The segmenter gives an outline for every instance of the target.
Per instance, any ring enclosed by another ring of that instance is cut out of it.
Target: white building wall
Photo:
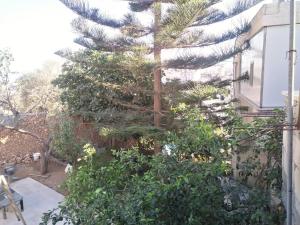
[[[265,51],[264,74],[263,94],[262,107],[273,107],[284,106],[284,97],[281,95],[282,91],[287,90],[288,84],[288,54],[287,52],[289,48],[289,25],[282,25],[278,26],[267,27],[266,42]],[[300,23],[297,26],[297,43],[298,57],[296,69],[295,86],[298,91],[300,87],[300,59],[299,55],[300,51]]]
[[[241,94],[259,107],[261,100],[261,90],[263,66],[263,62],[264,40],[264,29],[257,34],[250,40],[250,48],[243,52],[241,56],[241,75],[244,75],[247,71],[251,77],[251,64],[253,64],[253,78],[241,82]]]

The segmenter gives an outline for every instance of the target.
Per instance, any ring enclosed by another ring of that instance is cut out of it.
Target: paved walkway
[[[30,178],[26,178],[12,183],[11,186],[12,188],[23,196],[24,202],[24,210],[23,215],[27,224],[28,225],[37,225],[41,222],[41,218],[44,212],[46,212],[51,209],[56,208],[59,202],[63,201],[64,196],[51,189],[44,185]],[[23,223],[17,221],[16,216],[10,210],[7,215],[7,220],[3,220],[2,211],[1,209],[0,216],[0,225],[18,225]]]

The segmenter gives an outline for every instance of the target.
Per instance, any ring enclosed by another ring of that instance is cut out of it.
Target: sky
[[[46,61],[63,61],[60,57],[54,54],[56,51],[67,48],[75,49],[79,47],[74,44],[73,40],[76,36],[70,25],[72,19],[76,18],[76,15],[62,4],[59,0],[0,0],[0,49],[9,48],[15,59],[13,66],[14,71],[22,73],[30,72],[41,67]],[[92,6],[101,6],[101,11],[105,14],[115,18],[121,18],[127,11],[127,6],[125,1],[113,0],[88,0]],[[149,20],[146,14],[142,20]]]
[[[76,15],[62,4],[59,0],[0,0],[0,49],[6,48],[10,50],[14,57],[13,70],[22,73],[30,72],[41,67],[46,61],[63,61],[60,57],[54,54],[58,50],[66,48],[79,48],[73,42],[73,40],[76,36],[70,25],[72,19],[76,18]],[[116,7],[116,1],[112,0],[108,1],[103,0],[100,2],[105,2],[104,7],[104,12],[116,16],[124,13],[124,7]]]
[[[74,35],[71,29],[70,24],[73,14],[62,5],[59,1],[53,0],[0,0],[0,48],[8,48],[12,53],[15,59],[13,66],[18,72],[28,72],[40,67],[46,60],[59,60],[58,56],[52,54],[56,51],[71,44]]]

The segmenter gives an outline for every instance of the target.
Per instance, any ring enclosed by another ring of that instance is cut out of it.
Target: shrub
[[[47,225],[47,221],[55,221],[66,220],[76,224],[93,225],[97,224],[132,225],[219,225],[227,224],[234,225],[274,225],[272,215],[268,210],[264,194],[252,191],[248,193],[249,197],[242,202],[233,206],[233,210],[228,211],[224,203],[224,196],[228,194],[222,186],[220,179],[225,173],[224,167],[217,163],[195,163],[189,160],[179,161],[174,157],[159,155],[151,156],[140,155],[136,149],[115,153],[115,159],[105,166],[99,166],[91,148],[87,147],[84,151],[89,153],[85,158],[83,163],[67,182],[69,193],[64,204],[57,210],[44,214],[43,223]]]
[[[246,187],[231,179],[228,175],[231,171],[230,165],[226,163],[228,159],[231,140],[232,136],[228,136],[225,131],[211,124],[196,110],[180,110],[180,118],[184,123],[184,128],[169,133],[166,143],[173,147],[171,154],[150,156],[141,154],[138,148],[114,152],[114,159],[104,165],[99,163],[99,157],[91,146],[87,145],[84,149],[84,156],[79,166],[69,178],[66,185],[69,193],[64,203],[57,209],[44,214],[42,225],[51,222],[55,224],[59,221],[65,221],[73,224],[92,225],[227,225],[279,225],[282,220],[282,212],[273,212],[270,208],[270,195],[266,190]]]
[[[55,151],[56,154],[61,158],[69,162],[71,162],[75,164],[78,158],[82,155],[82,151],[83,141],[78,140],[78,139],[75,134],[75,130],[76,126],[75,122],[70,119],[70,118],[66,116],[62,116],[59,120],[57,124],[57,127],[55,128],[53,134],[54,132],[52,143],[52,147]]]
[[[180,115],[180,119],[185,122],[182,128],[175,132],[175,131],[170,132],[167,138],[166,143],[170,149],[172,155],[176,155],[178,158],[183,159],[195,158],[200,159],[203,161],[207,161],[210,159],[225,158],[226,154],[230,147],[226,140],[224,131],[220,128],[211,123],[203,116],[199,110],[187,107],[183,105],[173,109],[176,114]]]

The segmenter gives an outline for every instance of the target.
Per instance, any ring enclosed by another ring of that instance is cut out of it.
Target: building
[[[251,28],[249,32],[236,40],[236,47],[243,47],[245,44],[250,46],[247,50],[237,55],[234,59],[234,78],[236,79],[244,75],[248,75],[248,79],[240,82],[236,82],[234,86],[234,94],[236,98],[240,100],[241,106],[248,106],[248,113],[265,113],[275,108],[284,106],[284,98],[281,91],[287,90],[288,84],[288,60],[289,38],[289,2],[280,2],[265,5],[261,8],[251,22]],[[300,87],[300,63],[298,63],[296,69],[295,87],[298,91]],[[297,34],[300,34],[300,1],[297,4]],[[297,36],[297,43],[298,55],[300,51],[300,36]]]
[[[289,2],[275,1],[274,3],[264,5],[258,12],[251,22],[251,28],[249,32],[236,40],[236,47],[250,46],[247,50],[237,55],[234,59],[233,69],[234,71],[234,78],[237,79],[243,75],[247,75],[248,79],[234,84],[234,96],[239,99],[240,105],[248,107],[248,112],[249,116],[260,115],[264,116],[274,108],[285,107],[286,103],[286,94],[284,94],[288,88],[288,65],[289,35],[290,11]],[[297,92],[295,111],[294,116],[296,120],[297,126],[293,133],[294,144],[293,149],[294,154],[293,169],[293,224],[297,225],[300,224],[300,150],[300,103],[299,92]],[[298,57],[296,66],[295,85],[296,90],[300,90],[300,55],[300,2],[297,2],[296,46]],[[283,134],[282,169],[283,167],[282,176],[283,181],[282,190],[282,201],[286,204],[287,182],[287,168],[289,163],[287,160],[287,133],[285,130]],[[233,166],[237,164],[237,160],[233,160]],[[263,159],[264,155],[259,156]],[[244,155],[238,157],[245,157]]]

